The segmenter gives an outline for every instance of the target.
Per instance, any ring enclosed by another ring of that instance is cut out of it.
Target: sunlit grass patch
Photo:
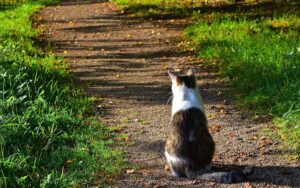
[[[175,0],[141,0],[143,1],[137,0],[114,0],[115,3],[121,8],[126,11],[133,13],[137,16],[145,17],[150,18],[155,18],[176,17],[182,17],[186,16],[190,14],[190,11],[186,10],[186,8],[189,9],[191,5],[195,5],[193,0],[185,0],[181,1]],[[198,1],[201,5],[204,1]]]
[[[186,36],[188,40],[192,41],[193,46],[197,46],[196,50],[199,57],[207,60],[216,59],[221,72],[226,76],[230,78],[240,105],[252,110],[262,112],[267,112],[276,117],[279,134],[288,134],[289,136],[283,139],[293,151],[299,152],[299,119],[300,115],[298,112],[300,108],[300,57],[299,12],[295,11],[285,15],[253,18],[236,16],[232,13],[226,17],[222,17],[222,14],[196,15],[198,22],[186,29]]]

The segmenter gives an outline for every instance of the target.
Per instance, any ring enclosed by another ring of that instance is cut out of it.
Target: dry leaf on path
[[[215,132],[220,132],[222,128],[222,126],[218,125],[214,125],[210,127],[210,131]]]
[[[194,185],[198,185],[200,182],[197,180],[193,180],[191,184]]]
[[[215,182],[211,182],[207,183],[207,185],[212,186],[216,184]]]
[[[133,169],[127,169],[126,172],[127,174],[131,174],[135,172],[135,170]]]
[[[253,137],[249,137],[248,140],[257,140],[259,138],[256,136],[251,136]]]
[[[230,132],[226,135],[229,137],[236,137],[237,135],[237,134],[233,132]]]
[[[209,119],[209,120],[214,118],[216,116],[213,114],[209,114],[207,118]]]
[[[121,138],[120,137],[116,137],[112,139],[116,141],[121,141]]]
[[[244,187],[247,188],[254,188],[254,187],[251,183],[247,182],[244,184]]]
[[[108,177],[106,180],[107,183],[112,183],[113,179],[112,177]],[[99,185],[100,185],[100,184],[99,183]]]
[[[164,170],[165,169],[166,171],[170,171],[170,168],[168,164],[165,164]]]
[[[216,153],[214,156],[213,161],[219,161],[223,158],[222,157],[220,153]]]
[[[125,137],[124,140],[126,142],[130,141],[129,140],[129,137]]]

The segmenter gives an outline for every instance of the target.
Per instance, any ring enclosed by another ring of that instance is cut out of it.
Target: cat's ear
[[[195,76],[195,70],[192,66],[191,69],[190,67],[186,74],[188,76]]]
[[[172,82],[176,82],[177,80],[177,75],[176,75],[170,71],[168,71],[168,73],[172,81]]]

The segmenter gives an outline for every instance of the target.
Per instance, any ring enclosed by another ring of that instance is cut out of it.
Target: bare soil
[[[45,30],[43,38],[50,44],[54,53],[65,58],[70,70],[74,75],[77,84],[83,87],[87,95],[97,97],[98,101],[96,111],[100,113],[99,118],[109,126],[122,127],[121,132],[129,134],[128,143],[122,149],[127,152],[130,163],[138,167],[134,170],[125,171],[110,187],[241,187],[300,187],[300,174],[299,163],[290,161],[282,154],[288,151],[277,150],[280,143],[270,139],[267,133],[272,130],[272,124],[268,117],[255,116],[248,112],[238,110],[227,95],[229,87],[222,79],[215,68],[207,66],[203,60],[194,58],[193,52],[184,52],[180,46],[184,28],[190,21],[185,19],[144,20],[121,12],[111,3],[107,1],[89,1],[79,0],[75,1],[65,1],[60,4],[46,7],[40,13],[41,20]],[[165,169],[164,146],[170,123],[170,104],[166,104],[170,94],[170,81],[167,74],[167,69],[186,70],[191,66],[195,66],[197,73],[200,91],[205,103],[211,131],[217,147],[214,159],[214,170],[240,169],[246,166],[254,166],[255,172],[246,183],[226,185],[183,178],[176,178],[171,176],[169,171]],[[268,128],[267,132],[262,130]]]

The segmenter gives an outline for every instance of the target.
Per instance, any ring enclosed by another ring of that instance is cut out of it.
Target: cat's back
[[[194,129],[205,129],[205,126],[207,129],[207,120],[205,114],[201,109],[194,107],[184,110],[181,110],[174,114],[171,124],[173,129],[179,129],[185,132],[186,131]]]
[[[177,156],[181,156],[187,159],[196,167],[202,167],[210,163],[215,149],[215,145],[213,140],[210,134],[208,129],[206,116],[204,112],[198,108],[188,108],[190,109],[179,111],[174,114],[171,125],[171,133],[167,141],[165,150],[170,153]]]
[[[203,142],[203,139],[208,138],[212,141],[211,135],[210,134],[208,130],[207,121],[206,115],[205,114],[201,109],[193,107],[188,109],[179,111],[173,115],[172,121],[171,124],[171,133],[169,138],[167,142],[169,142],[170,146],[170,148],[184,148],[189,149],[195,145],[204,144],[198,142]]]

